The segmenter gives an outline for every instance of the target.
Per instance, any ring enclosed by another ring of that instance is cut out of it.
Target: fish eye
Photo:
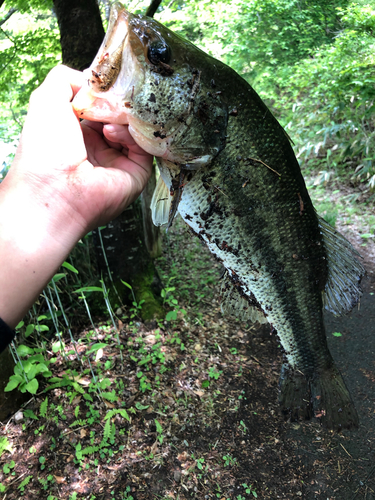
[[[171,57],[171,53],[170,49],[168,45],[161,41],[157,41],[151,43],[148,48],[147,56],[150,62],[155,65],[159,64],[160,62],[164,63],[168,63]]]

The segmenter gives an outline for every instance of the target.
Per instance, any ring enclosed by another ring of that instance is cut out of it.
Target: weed
[[[229,454],[223,456],[224,465],[225,467],[232,466],[236,465],[237,459]]]
[[[249,494],[251,493],[253,496],[253,497],[257,498],[258,496],[256,492],[255,488],[253,489],[252,485],[248,485],[247,483],[242,483],[243,488],[244,488],[246,493]]]

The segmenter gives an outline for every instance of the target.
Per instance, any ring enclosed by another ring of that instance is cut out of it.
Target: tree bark
[[[122,281],[128,283],[133,289],[137,303],[143,302],[139,315],[146,321],[164,317],[164,311],[158,300],[162,287],[152,259],[146,245],[142,224],[142,208],[139,200],[131,205],[117,218],[109,223],[105,228],[100,230],[100,236],[98,231],[93,231],[95,248],[99,270],[104,276],[108,276],[107,262],[111,274],[114,286],[109,281],[109,286],[111,290],[110,301],[112,306],[118,304],[119,299],[129,305],[133,303],[133,296],[126,285]]]
[[[152,1],[147,9],[146,14],[146,16],[151,17],[153,17],[156,12],[157,9],[161,3],[162,0],[152,0]]]
[[[78,70],[82,70],[90,66],[104,38],[104,31],[102,23],[98,4],[96,0],[53,0],[55,11],[59,25],[63,64]]]

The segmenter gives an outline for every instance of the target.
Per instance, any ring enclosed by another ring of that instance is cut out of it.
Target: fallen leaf
[[[101,359],[103,357],[104,353],[103,348],[99,348],[97,352],[95,357],[95,361],[97,361]]]
[[[54,477],[57,483],[60,484],[64,483],[65,481],[65,477],[58,476],[54,475]]]

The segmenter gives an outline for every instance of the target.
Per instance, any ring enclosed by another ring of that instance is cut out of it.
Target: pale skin
[[[27,116],[15,159],[8,174],[0,186],[0,316],[12,329],[18,324],[78,241],[91,230],[112,220],[137,198],[145,186],[152,170],[152,157],[137,146],[128,131],[127,126],[85,122],[80,123],[73,111],[71,101],[83,83],[81,73],[62,66],[53,69],[44,82],[32,95]]]

